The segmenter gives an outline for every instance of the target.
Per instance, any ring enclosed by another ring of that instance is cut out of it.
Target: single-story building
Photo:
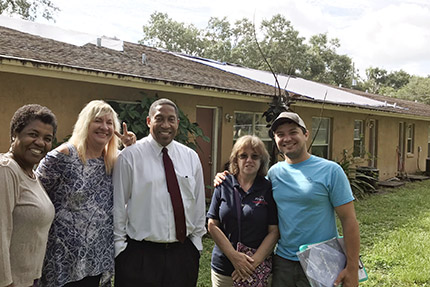
[[[68,39],[65,31],[60,32],[55,27],[23,21],[0,16],[0,117],[5,124],[1,126],[0,151],[5,152],[9,147],[9,122],[15,110],[24,104],[35,103],[48,106],[57,115],[59,126],[57,137],[59,141],[70,134],[79,112],[86,103],[95,99],[119,102],[132,102],[142,99],[142,94],[173,99],[192,122],[197,122],[211,140],[198,151],[205,173],[205,183],[210,186],[215,172],[223,169],[227,161],[234,141],[238,136],[251,133],[260,136],[270,149],[273,145],[262,114],[268,109],[278,91],[273,85],[260,77],[228,69],[234,66],[193,58],[146,46],[102,37],[88,41],[88,36],[74,34],[74,44]],[[312,153],[334,160],[340,160],[345,152],[358,160],[358,165],[378,168],[380,180],[425,170],[426,158],[430,156],[430,106],[403,100],[389,98],[321,84],[301,79],[279,76],[280,82],[288,79],[288,85],[281,84],[281,88],[288,91],[292,100],[291,109],[301,115],[313,137],[318,129],[318,134],[312,145]]]

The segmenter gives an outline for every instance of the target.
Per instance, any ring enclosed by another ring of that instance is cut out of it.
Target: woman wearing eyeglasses
[[[279,236],[276,206],[273,199],[271,184],[265,177],[268,167],[269,155],[263,143],[258,137],[246,135],[238,139],[233,148],[230,157],[229,173],[221,184],[215,188],[208,214],[208,230],[216,244],[212,252],[211,269],[212,286],[233,286],[234,281],[239,282],[243,280],[249,280],[256,269],[272,252]],[[252,257],[236,250],[239,241],[249,247],[257,250]]]

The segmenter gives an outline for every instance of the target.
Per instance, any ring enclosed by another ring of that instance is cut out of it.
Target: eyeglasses
[[[260,155],[256,154],[253,154],[249,155],[245,153],[241,153],[243,154],[239,154],[238,157],[239,159],[244,160],[245,160],[250,157],[251,159],[255,161],[255,160],[259,160],[260,159]]]

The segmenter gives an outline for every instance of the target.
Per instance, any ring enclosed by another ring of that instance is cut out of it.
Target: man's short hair
[[[153,102],[150,107],[149,112],[149,117],[151,117],[155,114],[155,110],[158,105],[162,105],[166,104],[171,106],[174,107],[177,118],[179,118],[179,111],[177,105],[172,101],[166,98],[162,98]]]

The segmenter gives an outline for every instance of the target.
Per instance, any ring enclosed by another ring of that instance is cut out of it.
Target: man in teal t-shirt
[[[331,161],[311,155],[307,151],[306,143],[309,133],[302,119],[297,114],[289,112],[282,112],[273,123],[271,128],[279,151],[285,156],[285,161],[278,163],[270,168],[268,176],[272,183],[274,197],[278,210],[280,236],[273,265],[273,287],[295,287],[310,286],[296,255],[300,245],[314,243],[332,238],[338,235],[336,225],[335,212],[340,219],[346,248],[347,264],[336,280],[335,285],[342,283],[344,287],[358,286],[358,269],[360,240],[358,223],[356,219],[352,193],[347,177],[339,165]]]

